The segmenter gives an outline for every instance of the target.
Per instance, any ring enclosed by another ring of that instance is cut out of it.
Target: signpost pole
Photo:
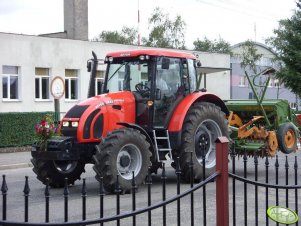
[[[54,101],[54,105],[55,119],[56,124],[59,124],[60,118],[60,103],[59,99],[56,99],[55,97]]]

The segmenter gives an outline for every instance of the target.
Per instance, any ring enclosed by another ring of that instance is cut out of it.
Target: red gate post
[[[216,171],[221,173],[220,174],[216,179],[216,225],[219,226],[229,226],[229,198],[228,175],[228,152],[229,148],[228,146],[229,140],[225,137],[218,137],[216,141]]]

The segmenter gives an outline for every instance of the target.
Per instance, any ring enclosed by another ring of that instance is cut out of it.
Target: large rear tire
[[[73,185],[75,181],[80,179],[80,175],[86,170],[84,168],[86,163],[81,160],[73,161],[62,161],[44,160],[33,158],[32,157],[31,161],[33,165],[33,170],[36,174],[38,179],[44,184],[46,184],[46,179],[49,178],[49,185],[54,188],[57,188],[64,187],[65,182],[65,178],[68,178],[68,185],[72,184]]]
[[[151,157],[150,144],[146,141],[146,137],[136,130],[131,128],[122,128],[109,133],[107,136],[96,148],[96,154],[93,156],[94,164],[93,168],[96,173],[96,177],[97,181],[102,176],[105,189],[110,192],[114,192],[116,187],[117,179],[117,175],[119,175],[119,185],[123,193],[129,192],[132,187],[132,172],[134,172],[135,181],[137,186],[141,185],[144,181],[151,163],[150,159]]]
[[[277,137],[279,148],[283,153],[288,154],[292,153],[292,152],[297,150],[297,132],[295,126],[291,123],[285,123],[281,125],[280,125],[277,131]]]
[[[216,105],[205,102],[194,104],[188,112],[185,118],[182,131],[181,149],[178,151],[180,160],[180,165],[182,172],[182,179],[189,183],[190,177],[190,165],[191,153],[192,151],[193,172],[195,181],[202,179],[203,173],[203,156],[205,153],[205,169],[207,176],[215,171],[216,159],[216,146],[215,142],[218,137],[223,136],[229,137],[226,118],[224,113]]]

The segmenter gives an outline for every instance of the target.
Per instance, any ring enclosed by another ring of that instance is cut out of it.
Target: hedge
[[[0,147],[9,147],[24,146],[33,144],[35,140],[35,125],[45,118],[46,114],[54,115],[54,112],[24,112],[20,113],[15,112],[13,113],[0,113]]]

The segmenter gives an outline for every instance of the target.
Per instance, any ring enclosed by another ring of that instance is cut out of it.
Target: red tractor
[[[151,172],[155,172],[168,159],[174,160],[179,157],[183,180],[189,181],[190,154],[192,151],[194,176],[197,181],[202,178],[202,157],[205,156],[205,166],[208,173],[215,169],[216,161],[215,139],[220,136],[228,136],[228,129],[225,115],[229,113],[227,108],[222,100],[217,96],[197,87],[197,69],[200,65],[194,55],[182,52],[149,49],[145,50],[141,49],[108,53],[105,59],[107,66],[104,82],[101,86],[102,94],[95,97],[95,78],[99,61],[93,52],[93,59],[88,61],[88,70],[91,74],[88,99],[72,107],[66,114],[60,124],[61,136],[48,140],[47,151],[42,151],[36,146],[32,151],[33,171],[37,174],[37,178],[45,184],[48,177],[51,187],[63,187],[64,179],[68,177],[68,184],[74,184],[84,171],[85,164],[92,163],[96,175],[96,179],[103,178],[105,188],[109,191],[114,191],[117,175],[119,175],[119,183],[124,193],[131,188],[131,181],[133,174],[138,185],[142,184],[150,168]]]

